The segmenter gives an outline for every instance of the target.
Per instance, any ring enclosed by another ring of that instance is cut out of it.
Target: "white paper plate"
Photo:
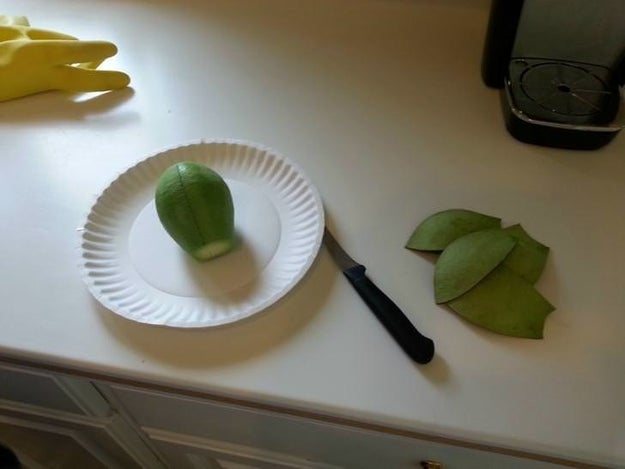
[[[81,233],[81,271],[89,290],[100,303],[117,314],[138,322],[176,327],[202,327],[222,325],[248,317],[270,306],[282,297],[304,276],[317,255],[323,235],[324,217],[321,200],[316,189],[300,169],[286,158],[267,148],[235,141],[212,141],[191,144],[168,150],[145,159],[116,178],[99,197],[90,212]],[[240,245],[230,253],[208,262],[199,263],[183,252],[165,231],[157,217],[153,197],[158,178],[167,167],[181,161],[193,161],[207,165],[222,175],[231,189],[235,207],[235,225]]]

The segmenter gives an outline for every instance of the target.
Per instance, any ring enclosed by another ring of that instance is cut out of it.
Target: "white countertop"
[[[74,368],[351,417],[392,426],[593,463],[625,468],[625,135],[598,152],[578,152],[549,149],[518,143],[505,132],[497,92],[482,85],[479,70],[488,10],[487,1],[267,0],[215,0],[210,2],[110,1],[31,0],[0,3],[2,13],[28,16],[34,26],[117,43],[120,54],[104,64],[131,74],[132,90],[74,99],[56,92],[0,104],[1,272],[0,354]],[[421,330],[436,341],[437,355],[428,366],[416,366],[405,356],[350,287],[323,249],[308,275],[284,300],[254,318],[219,329],[179,330],[132,323],[104,309],[89,295],[79,276],[76,234],[97,194],[123,169],[159,150],[198,139],[215,137],[241,139],[269,145],[298,163],[320,189],[331,225],[351,253],[368,267],[369,276],[397,302]],[[474,327],[433,303],[432,262],[402,248],[414,227],[428,214],[451,207],[467,208],[502,217],[507,225],[518,222],[553,250],[538,288],[557,308],[547,320],[544,341],[505,338]]]

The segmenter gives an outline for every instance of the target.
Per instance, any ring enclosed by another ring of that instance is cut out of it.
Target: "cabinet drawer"
[[[264,410],[208,400],[158,392],[146,391],[124,386],[114,385],[111,391],[148,435],[168,433],[180,435],[181,439],[190,436],[212,441],[217,441],[289,455],[311,461],[348,468],[377,469],[381,467],[410,468],[420,467],[420,461],[427,460],[440,461],[445,469],[556,469],[564,466],[475,449],[444,444],[436,442],[394,435]],[[163,440],[163,445],[172,443]]]

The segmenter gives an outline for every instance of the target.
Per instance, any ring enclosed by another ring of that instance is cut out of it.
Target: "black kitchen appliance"
[[[621,86],[625,81],[625,0],[492,0],[482,63],[482,78],[487,86],[501,89],[501,101],[507,129],[517,139],[525,142],[554,147],[591,150],[599,148],[611,141],[624,125],[621,118]]]

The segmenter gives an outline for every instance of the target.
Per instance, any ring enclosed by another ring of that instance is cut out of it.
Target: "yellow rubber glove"
[[[104,91],[126,87],[131,79],[124,73],[116,71],[105,71],[95,70],[101,62],[117,53],[117,48],[113,43],[102,41],[81,41],[74,37],[61,33],[33,28],[29,26],[26,17],[10,17],[0,15],[0,102],[49,90],[60,90],[76,92]]]

